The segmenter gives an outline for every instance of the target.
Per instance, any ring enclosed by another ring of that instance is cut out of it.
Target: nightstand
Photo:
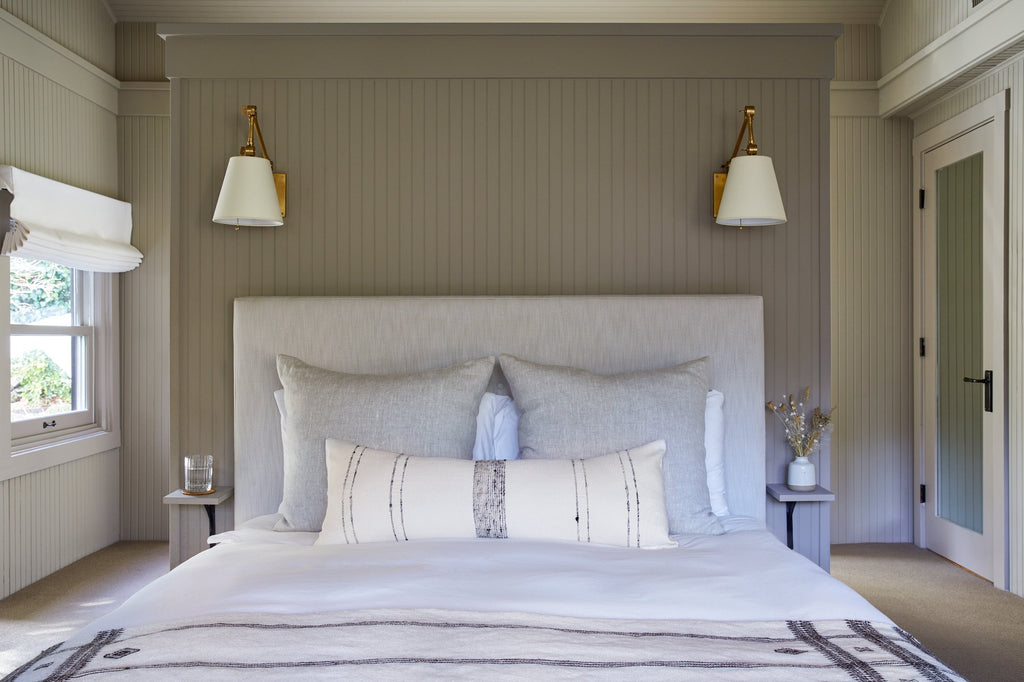
[[[834,493],[819,485],[812,491],[796,491],[791,489],[784,483],[771,483],[766,485],[768,494],[776,500],[786,504],[787,546],[793,550],[793,513],[798,502],[832,502],[835,498]]]
[[[206,495],[187,495],[180,489],[163,496],[163,503],[169,505],[169,537],[170,565],[171,569],[205,548],[206,539],[216,533],[216,507],[231,498],[233,494],[233,486],[218,486],[214,492]],[[188,514],[187,510],[199,506],[205,507],[207,524],[203,524],[194,514]]]

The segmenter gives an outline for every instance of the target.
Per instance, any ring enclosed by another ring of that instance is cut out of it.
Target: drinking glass
[[[185,481],[184,492],[188,494],[205,494],[213,492],[213,455],[186,455],[184,459],[184,465]]]

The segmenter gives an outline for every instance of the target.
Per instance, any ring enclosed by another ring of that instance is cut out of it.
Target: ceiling
[[[820,23],[878,24],[888,0],[105,0],[117,21],[134,22],[301,23],[487,23],[494,22],[583,23]]]

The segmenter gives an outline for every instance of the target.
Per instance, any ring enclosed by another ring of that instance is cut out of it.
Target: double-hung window
[[[42,260],[28,260],[15,257],[10,260],[11,435],[14,441],[26,444],[96,425],[94,365],[95,327],[93,274]]]
[[[10,456],[0,463],[0,479],[16,476],[116,448],[120,443],[117,376],[118,341],[116,275],[79,270],[50,262],[16,257],[7,258],[10,270],[9,284]]]

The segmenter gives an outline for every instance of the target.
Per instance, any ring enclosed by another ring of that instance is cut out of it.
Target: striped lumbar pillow
[[[677,544],[669,539],[662,475],[663,441],[590,459],[487,461],[417,457],[377,450],[334,439],[327,439],[328,505],[318,544],[330,544],[474,537],[556,540],[645,548],[671,547]]]

